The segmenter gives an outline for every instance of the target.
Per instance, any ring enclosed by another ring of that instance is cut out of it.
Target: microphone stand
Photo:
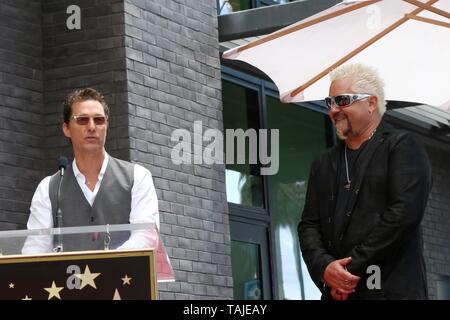
[[[60,178],[57,193],[57,205],[56,222],[56,226],[58,229],[58,233],[55,238],[56,240],[56,246],[54,249],[55,252],[63,252],[63,242],[62,235],[60,234],[62,226],[62,210],[60,206],[60,198],[61,186],[64,175],[64,173],[66,165],[64,164],[60,164]]]

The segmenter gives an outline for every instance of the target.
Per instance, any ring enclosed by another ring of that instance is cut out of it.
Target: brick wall
[[[106,148],[111,155],[143,164],[152,171],[159,199],[161,218],[161,232],[176,273],[177,282],[160,286],[160,299],[223,299],[232,297],[232,290],[228,212],[225,194],[224,165],[174,165],[170,159],[172,143],[170,137],[174,129],[184,128],[192,132],[194,121],[203,121],[203,130],[210,128],[222,130],[220,67],[215,0],[192,1],[188,2],[139,0],[128,1],[118,0],[44,0],[0,0],[1,9],[0,30],[0,131],[0,228],[7,229],[25,227],[32,195],[39,181],[56,170],[56,160],[59,155],[73,156],[70,145],[61,132],[62,102],[68,93],[77,88],[91,86],[103,92],[111,108],[111,120]],[[78,5],[81,9],[81,30],[69,30],[66,26],[67,15],[66,10],[69,5]]]
[[[450,170],[450,153],[447,146],[442,146],[432,145],[428,144],[427,149],[432,166],[433,174],[433,185],[423,222],[422,222],[424,238],[424,251],[427,268],[428,282],[430,299],[436,299],[437,295],[437,291],[436,282],[440,275],[450,276],[450,188],[450,178],[449,174]]]
[[[185,128],[193,134],[194,121],[203,121],[203,132],[208,128],[222,129],[222,115],[219,50],[215,0],[189,1],[176,1],[126,0],[125,5],[125,32],[127,79],[130,116],[130,134],[131,160],[148,166],[153,174],[158,194],[161,218],[161,232],[175,270],[176,282],[159,286],[161,299],[226,299],[232,297],[232,289],[228,211],[224,187],[224,165],[174,165],[171,161],[171,147],[175,144],[169,140],[174,129]]]
[[[77,0],[47,0],[42,2],[43,20],[43,43],[44,95],[45,139],[44,143],[47,161],[46,174],[53,173],[56,169],[56,162],[59,155],[73,156],[69,141],[62,135],[61,124],[62,103],[67,94],[77,88],[92,87],[103,92],[110,107],[110,125],[108,130],[106,150],[112,155],[127,160],[129,155],[128,113],[125,72],[124,22],[123,5],[123,0],[101,0],[97,1]],[[81,30],[69,30],[65,22],[70,15],[65,12],[69,5],[78,5],[81,10]]]
[[[42,150],[43,127],[43,117],[41,113],[43,99],[42,90],[42,70],[41,65],[42,51],[41,28],[41,3],[37,0],[0,0],[0,146],[0,230],[17,229],[25,228],[28,215],[30,202],[35,188],[43,173],[44,161],[44,154]]]

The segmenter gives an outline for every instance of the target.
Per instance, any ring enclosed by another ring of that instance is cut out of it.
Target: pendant
[[[344,185],[345,189],[349,190],[350,189],[351,183],[349,182],[345,184]]]

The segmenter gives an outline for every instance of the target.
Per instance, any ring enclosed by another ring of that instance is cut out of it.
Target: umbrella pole
[[[439,26],[450,28],[450,23],[448,23],[441,21],[423,17],[418,16],[414,15],[408,15],[407,17],[410,19],[432,24]]]
[[[431,5],[427,3],[426,4],[418,1],[416,0],[402,0],[404,1],[411,4],[423,9],[430,11],[434,13],[442,16],[448,18],[446,19],[450,19],[450,13],[446,11],[436,8]]]

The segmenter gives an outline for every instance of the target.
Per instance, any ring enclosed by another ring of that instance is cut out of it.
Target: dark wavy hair
[[[64,102],[63,115],[63,120],[65,123],[69,123],[72,115],[72,107],[74,103],[80,102],[88,100],[94,100],[99,102],[102,104],[106,118],[109,118],[109,108],[105,100],[103,95],[98,91],[92,88],[87,88],[83,89],[79,89],[74,91],[68,95]]]

